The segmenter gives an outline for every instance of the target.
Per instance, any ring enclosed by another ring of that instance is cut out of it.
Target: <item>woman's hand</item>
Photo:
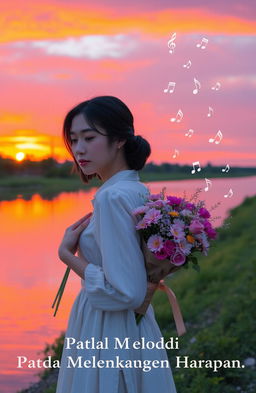
[[[75,254],[77,250],[78,242],[81,232],[88,226],[92,212],[91,212],[86,215],[67,228],[64,235],[63,239],[59,247],[58,252],[59,258],[62,260],[67,252],[72,252],[70,253]]]

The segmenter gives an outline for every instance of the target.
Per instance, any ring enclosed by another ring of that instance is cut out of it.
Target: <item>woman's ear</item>
[[[119,150],[126,142],[126,140],[122,140],[124,141],[119,141],[118,146],[117,146]]]

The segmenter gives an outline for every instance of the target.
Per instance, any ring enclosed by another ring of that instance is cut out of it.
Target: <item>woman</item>
[[[145,185],[140,182],[138,171],[142,169],[151,152],[149,143],[143,137],[134,135],[133,117],[127,106],[118,98],[111,96],[99,96],[79,104],[68,113],[64,122],[63,133],[65,143],[74,160],[75,167],[79,173],[83,182],[87,182],[96,175],[103,183],[96,193],[92,202],[94,208],[92,216],[88,214],[67,229],[59,248],[59,258],[82,278],[82,288],[75,301],[72,308],[65,337],[56,393],[155,393],[156,389],[164,393],[177,393],[165,349],[143,349],[143,343],[159,341],[162,336],[151,305],[137,326],[134,311],[143,302],[147,288],[147,279],[139,235],[135,228],[136,222],[131,210],[143,204],[144,198],[149,191]],[[164,361],[166,368],[144,366],[154,361]]]

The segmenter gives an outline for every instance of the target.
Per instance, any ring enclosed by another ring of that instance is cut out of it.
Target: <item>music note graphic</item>
[[[181,109],[179,109],[175,118],[171,118],[170,121],[173,122],[177,122],[177,123],[181,122],[181,121],[183,117],[183,111],[182,113]]]
[[[176,83],[174,82],[169,82],[167,87],[168,88],[164,89],[165,94],[166,93],[168,92],[168,89],[170,93],[174,93],[173,92],[175,88]]]
[[[225,198],[229,198],[227,197],[231,198],[233,196],[233,192],[231,188],[230,188],[227,195],[226,193],[224,196]]]
[[[215,142],[215,144],[219,144],[221,141],[223,137],[223,135],[221,131],[219,130],[215,136],[216,137],[212,138],[209,139],[209,143],[211,143]]]
[[[214,85],[216,86],[211,87],[212,90],[214,90],[218,91],[219,90],[221,86],[220,82],[218,82]]]
[[[191,67],[192,63],[190,60],[185,64],[184,63],[183,67],[189,69]]]
[[[228,163],[225,168],[222,168],[222,172],[228,172],[230,169],[230,167]]]
[[[173,53],[176,46],[176,43],[175,45],[174,41],[176,38],[176,33],[173,33],[170,40],[168,42],[168,46],[170,50],[169,49],[169,53],[173,54],[171,53]]]
[[[179,156],[179,150],[175,149],[174,155],[171,157],[176,158],[177,156],[178,154]]]
[[[211,117],[213,114],[213,108],[209,106],[209,111],[207,115],[207,117]]]
[[[201,88],[201,86],[200,82],[196,79],[194,78],[195,87],[197,87],[193,90],[193,94],[197,94],[198,93],[200,88]]]
[[[209,40],[207,38],[203,38],[201,42],[202,43],[196,44],[196,47],[203,49],[205,49],[207,45]]]
[[[206,178],[205,177],[206,185],[206,186],[204,190],[207,191],[209,190],[209,186],[212,186],[212,181]]]
[[[193,175],[196,171],[196,169],[198,173],[199,172],[201,171],[200,163],[198,160],[197,162],[193,162],[193,170],[192,168],[191,172]],[[198,168],[195,169],[195,165],[196,167],[198,164]]]
[[[194,130],[193,129],[189,129],[187,133],[185,133],[185,136],[192,137],[192,136],[194,132]]]

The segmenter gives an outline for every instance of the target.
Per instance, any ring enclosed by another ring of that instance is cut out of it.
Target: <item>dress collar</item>
[[[92,202],[93,202],[101,191],[111,185],[121,180],[132,181],[140,181],[139,175],[137,170],[123,170],[119,171],[113,175],[108,179],[100,186],[95,194],[93,199]]]

